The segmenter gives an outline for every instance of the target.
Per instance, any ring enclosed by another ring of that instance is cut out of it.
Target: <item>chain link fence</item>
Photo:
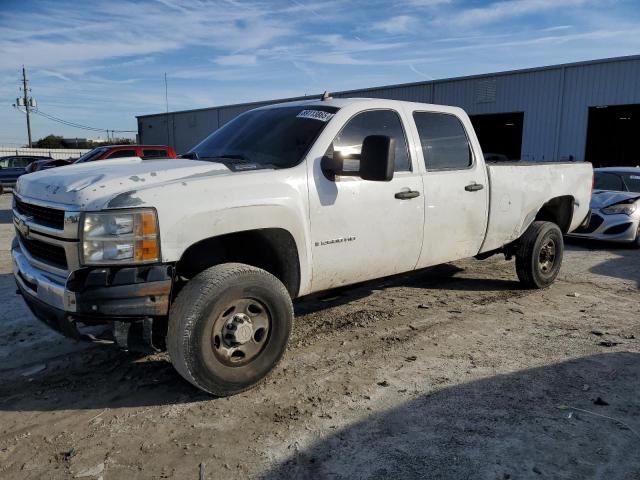
[[[36,148],[20,148],[0,146],[0,157],[14,155],[26,155],[49,156],[55,159],[61,159],[78,158],[90,149],[58,149]]]

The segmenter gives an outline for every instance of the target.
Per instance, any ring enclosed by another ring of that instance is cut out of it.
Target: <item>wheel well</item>
[[[563,233],[567,233],[571,225],[573,214],[574,198],[571,196],[560,196],[552,199],[543,205],[536,215],[535,220],[545,221],[549,221],[557,224]]]
[[[284,284],[293,299],[298,295],[300,281],[300,270],[298,253],[295,241],[290,233],[284,229],[270,228],[237,232],[204,239],[189,247],[178,262],[176,268],[177,276],[189,279],[208,268],[222,263],[233,262],[243,263],[264,269],[274,275]]]

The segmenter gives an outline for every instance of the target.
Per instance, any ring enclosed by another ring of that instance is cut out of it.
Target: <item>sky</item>
[[[20,93],[22,64],[26,65],[31,91],[41,113],[84,125],[109,130],[136,130],[136,115],[165,112],[165,72],[167,76],[169,110],[182,110],[384,85],[420,81],[619,56],[640,54],[640,0],[325,0],[242,1],[238,0],[85,0],[0,0],[0,145],[22,145],[26,143],[26,116],[11,105]],[[92,139],[106,134],[58,124],[41,115],[32,115],[33,139],[51,134]]]

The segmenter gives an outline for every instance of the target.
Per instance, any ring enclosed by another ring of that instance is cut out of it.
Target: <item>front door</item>
[[[488,214],[488,195],[489,189],[485,165],[483,160],[474,157],[467,131],[472,131],[470,124],[465,126],[454,114],[414,111],[413,116],[421,148],[421,152],[426,169],[424,180],[425,221],[424,226],[424,240],[418,266],[424,267],[473,256],[477,254],[483,242],[486,230]]]
[[[422,238],[424,210],[422,178],[410,156],[407,139],[399,112],[384,109],[361,112],[352,117],[337,135],[325,154],[330,155],[339,151],[345,159],[345,165],[351,164],[354,170],[358,169],[358,158],[364,138],[369,135],[386,135],[395,139],[396,152],[394,177],[390,182],[367,181],[351,176],[339,176],[332,180],[325,177],[316,163],[312,168],[314,181],[310,185],[310,211],[313,263],[313,275],[312,288],[317,291],[406,271],[413,269],[418,259]]]

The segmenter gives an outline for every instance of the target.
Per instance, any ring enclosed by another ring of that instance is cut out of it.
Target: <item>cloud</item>
[[[401,15],[399,16],[391,17],[390,19],[379,22],[373,23],[373,29],[383,31],[389,34],[401,34],[411,32],[418,24],[418,19],[407,15]]]
[[[429,8],[440,7],[440,6],[453,3],[453,0],[404,0],[404,4],[415,7],[425,7]]]
[[[257,59],[256,55],[246,54],[236,54],[234,55],[226,55],[217,57],[214,61],[219,65],[228,66],[249,66],[257,64]]]
[[[583,6],[588,3],[593,3],[593,0],[508,0],[491,3],[482,7],[472,8],[464,10],[448,19],[454,23],[467,26],[485,24],[525,15],[535,14],[556,9],[563,9]]]

